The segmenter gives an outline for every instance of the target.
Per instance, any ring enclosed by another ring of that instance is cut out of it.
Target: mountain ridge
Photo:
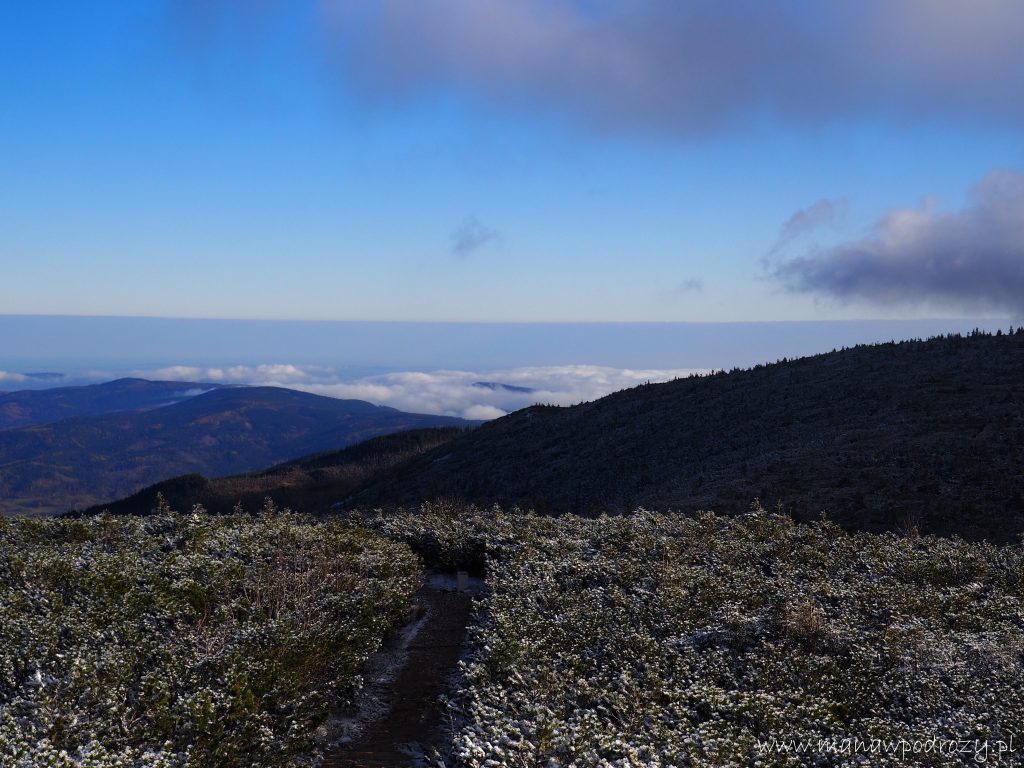
[[[74,514],[90,515],[100,513],[144,515],[156,508],[161,497],[171,509],[187,510],[199,504],[211,514],[227,514],[239,506],[249,511],[259,509],[268,497],[279,508],[290,508],[316,514],[328,513],[338,498],[345,496],[374,474],[457,437],[464,430],[459,427],[436,427],[402,431],[369,439],[344,449],[317,453],[284,462],[259,471],[214,478],[195,473],[171,478],[151,485],[125,498],[87,508]]]
[[[520,505],[544,512],[622,512],[639,506],[693,512],[704,508],[732,514],[746,510],[753,500],[800,515],[824,515],[850,527],[877,530],[904,528],[998,540],[1016,540],[1024,531],[1024,332],[1009,335],[977,334],[854,347],[809,357],[637,387],[572,407],[535,406],[512,413],[378,475],[342,501],[345,507],[400,506],[440,497],[482,504]]]
[[[251,471],[316,452],[341,448],[383,434],[417,428],[444,426],[470,427],[476,423],[450,417],[406,413],[358,400],[343,400],[275,387],[221,387],[160,408],[65,418],[61,420],[0,431],[0,513],[52,513],[112,501],[165,478],[190,473],[222,475]]]
[[[103,415],[161,407],[188,399],[198,394],[192,390],[209,390],[223,388],[223,384],[182,381],[153,381],[135,377],[125,377],[96,384],[0,392],[0,431],[57,422],[67,418]]]

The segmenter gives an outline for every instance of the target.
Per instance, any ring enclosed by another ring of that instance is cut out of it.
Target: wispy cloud
[[[827,199],[822,198],[807,207],[799,210],[792,214],[782,226],[778,240],[779,247],[801,236],[828,224],[833,224],[840,220],[845,215],[848,208],[847,198]]]
[[[465,258],[489,245],[500,243],[502,237],[498,231],[481,223],[476,216],[469,216],[454,230],[451,236],[451,245],[452,253],[458,257]]]
[[[675,287],[673,291],[674,295],[679,296],[690,294],[703,292],[704,285],[703,280],[696,278],[688,278],[679,282]]]
[[[929,200],[917,207],[892,210],[881,217],[867,237],[789,260],[777,267],[773,275],[791,290],[818,294],[844,300],[861,300],[888,305],[922,304],[932,306],[1024,314],[1024,174],[1010,170],[993,170],[973,188],[968,205],[960,211],[942,212]]]

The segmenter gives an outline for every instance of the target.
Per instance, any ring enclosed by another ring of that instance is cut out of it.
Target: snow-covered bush
[[[489,599],[479,604],[471,657],[463,668],[463,691],[451,703],[463,722],[454,735],[453,753],[459,766],[602,766],[977,765],[977,749],[941,750],[941,738],[988,746],[989,765],[1024,760],[1024,557],[1021,548],[966,543],[962,540],[845,533],[829,523],[802,525],[758,509],[736,520],[708,514],[695,518],[640,512],[630,516],[594,519],[466,512],[457,529],[475,532],[469,537],[428,536],[423,530],[438,523],[433,512],[392,517],[382,527],[411,543],[448,541],[457,550],[474,539],[488,555]],[[1013,737],[1014,755],[996,754]]]
[[[43,766],[169,768],[183,766],[288,766],[306,763],[315,751],[313,736],[332,706],[355,693],[360,667],[407,608],[420,579],[418,561],[406,546],[340,522],[320,523],[269,507],[259,517],[159,514],[151,517],[33,520],[0,518],[0,765],[24,768]]]
[[[427,566],[443,570],[465,570],[483,575],[488,559],[499,553],[508,553],[519,541],[518,522],[527,518],[535,525],[543,519],[531,513],[522,513],[517,509],[507,515],[498,505],[486,511],[458,501],[442,501],[424,503],[417,511],[393,513],[378,511],[369,514],[353,513],[350,520],[378,530],[390,538],[408,544]]]

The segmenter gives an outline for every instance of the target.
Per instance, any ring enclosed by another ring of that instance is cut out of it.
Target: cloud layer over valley
[[[363,400],[409,412],[447,415],[480,420],[491,419],[536,403],[570,405],[599,398],[612,392],[646,383],[664,381],[701,371],[694,369],[659,370],[635,370],[586,365],[527,367],[487,371],[442,370],[427,372],[408,371],[344,380],[326,367],[272,364],[255,366],[199,367],[178,365],[148,370],[133,371],[132,375],[157,380],[212,382],[226,384],[281,386],[332,397]],[[95,372],[95,378],[111,378],[110,372]]]

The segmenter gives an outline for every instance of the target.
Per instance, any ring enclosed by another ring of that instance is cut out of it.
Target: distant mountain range
[[[343,501],[350,507],[409,504],[437,497],[532,507],[547,513],[621,511],[640,506],[655,509],[745,511],[756,497],[768,508],[780,507],[802,518],[824,515],[850,527],[876,530],[918,526],[922,531],[1015,541],[1024,531],[1024,332],[1013,335],[950,337],[860,347],[743,370],[641,386],[573,407],[533,406],[493,421],[377,475]]]
[[[250,471],[315,452],[342,448],[381,435],[415,428],[472,426],[476,423],[442,416],[411,414],[357,400],[343,400],[272,387],[218,387],[214,385],[129,379],[94,386],[11,393],[0,398],[3,417],[0,439],[0,513],[48,513],[89,506],[122,497],[165,478],[188,473],[218,476]]]
[[[1024,332],[1013,335],[952,337],[850,348],[812,357],[634,388],[574,407],[533,406],[469,431],[435,430],[383,438],[339,452],[315,456],[264,472],[214,481],[193,477],[155,486],[111,507],[121,512],[147,512],[159,490],[180,510],[198,501],[219,510],[240,500],[251,506],[268,494],[280,503],[315,512],[344,508],[408,505],[439,498],[532,507],[544,513],[620,511],[642,506],[654,509],[745,511],[754,499],[803,519],[825,516],[851,529],[908,530],[1014,542],[1024,533]]]
[[[22,427],[55,422],[68,418],[98,416],[121,412],[152,409],[184,400],[203,392],[218,388],[220,385],[185,382],[151,381],[134,378],[124,378],[102,384],[0,393],[0,431]],[[45,374],[27,374],[38,376]]]
[[[512,392],[522,394],[530,394],[536,392],[534,388],[516,385],[511,385],[499,382],[481,381],[476,381],[472,386],[481,389],[486,389],[492,391],[499,391]]]

